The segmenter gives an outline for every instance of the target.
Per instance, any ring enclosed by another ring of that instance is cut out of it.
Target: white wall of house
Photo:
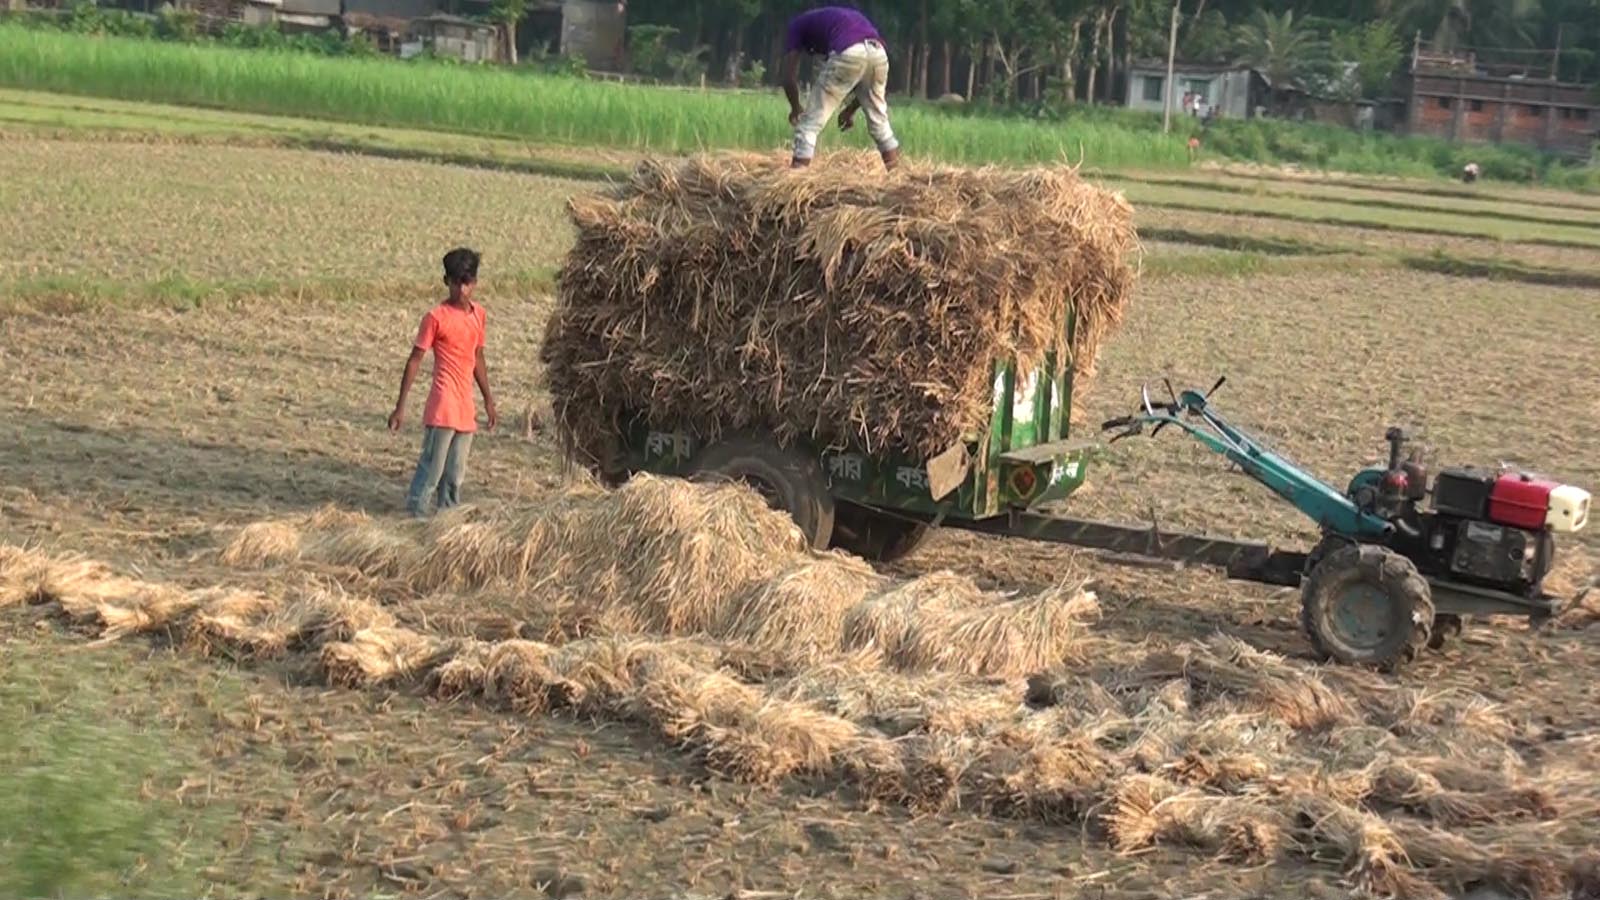
[[[1180,69],[1175,75],[1175,84],[1171,99],[1174,115],[1183,114],[1182,101],[1186,92],[1200,93],[1221,117],[1233,119],[1249,118],[1250,112],[1249,100],[1251,79],[1251,72],[1247,70],[1207,73],[1184,72]],[[1125,103],[1128,108],[1156,112],[1162,112],[1166,88],[1166,71],[1134,68],[1128,82],[1128,91]]]

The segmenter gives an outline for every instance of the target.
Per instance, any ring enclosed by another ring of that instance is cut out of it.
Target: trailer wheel
[[[897,518],[854,503],[840,502],[837,506],[832,546],[872,562],[891,563],[908,557],[921,546],[931,531],[928,525]]]
[[[835,506],[817,460],[794,448],[781,448],[769,439],[753,436],[732,436],[703,450],[690,464],[689,479],[697,481],[737,481],[747,484],[763,496],[771,508],[788,512],[813,548],[820,550],[828,548],[834,529]]]
[[[1429,586],[1408,558],[1376,545],[1349,545],[1331,550],[1313,568],[1303,590],[1303,624],[1317,652],[1324,658],[1391,671],[1412,660],[1429,643],[1435,614]]]

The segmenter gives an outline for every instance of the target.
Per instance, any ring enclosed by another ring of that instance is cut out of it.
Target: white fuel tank
[[[1564,485],[1554,489],[1549,496],[1546,523],[1551,530],[1558,533],[1574,533],[1583,529],[1587,522],[1592,497],[1589,492],[1577,487]]]

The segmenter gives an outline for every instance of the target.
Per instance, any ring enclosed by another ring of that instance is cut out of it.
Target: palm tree
[[[1397,18],[1410,24],[1425,35],[1436,49],[1446,51],[1478,44],[1501,46],[1514,45],[1529,46],[1536,38],[1543,11],[1541,0],[1401,0],[1397,9]]]
[[[1237,28],[1237,47],[1240,61],[1259,71],[1270,83],[1275,91],[1300,85],[1303,74],[1321,56],[1322,44],[1314,32],[1295,21],[1293,12],[1288,10],[1276,15],[1264,9],[1257,11],[1251,21]]]

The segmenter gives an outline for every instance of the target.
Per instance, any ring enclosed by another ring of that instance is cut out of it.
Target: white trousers
[[[810,92],[806,109],[796,127],[794,139],[794,158],[809,160],[815,156],[817,139],[841,105],[853,93],[866,117],[869,132],[882,153],[897,149],[899,145],[891,127],[886,96],[889,68],[887,52],[878,41],[865,41],[838,53],[830,54],[820,69]]]

